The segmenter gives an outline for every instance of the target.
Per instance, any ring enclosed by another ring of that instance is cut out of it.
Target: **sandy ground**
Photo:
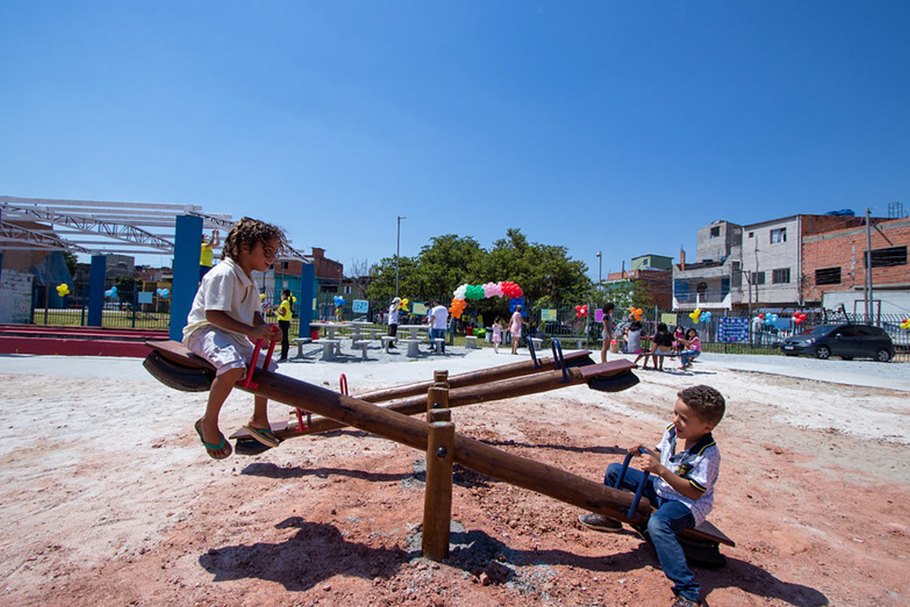
[[[422,453],[354,430],[294,439],[257,456],[234,456],[218,463],[205,456],[191,425],[202,412],[205,394],[176,392],[153,380],[137,360],[4,356],[0,358],[0,511],[5,528],[0,540],[4,606],[366,605],[456,606],[660,606],[672,603],[672,595],[651,548],[632,532],[604,534],[584,530],[576,521],[580,509],[459,469],[454,494],[451,558],[438,564],[421,558],[419,533],[423,506]],[[689,372],[639,371],[640,385],[613,395],[580,387],[453,410],[457,431],[498,447],[599,481],[608,462],[621,461],[626,445],[657,442],[679,389],[702,382],[718,387],[728,399],[727,415],[715,433],[724,457],[712,521],[738,543],[723,550],[729,565],[719,570],[695,569],[710,606],[905,606],[910,604],[908,503],[910,499],[908,381],[855,381],[850,372],[786,372],[786,359],[777,358],[778,369],[737,370],[727,359],[706,357]],[[450,349],[449,356],[408,362],[290,363],[281,372],[333,389],[344,372],[352,393],[429,378],[435,368],[457,373],[515,361],[511,355]],[[236,390],[221,417],[225,432],[239,428],[251,411],[251,396]],[[289,408],[273,403],[272,421],[288,416]]]

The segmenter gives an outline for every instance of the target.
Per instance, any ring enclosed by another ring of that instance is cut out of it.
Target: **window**
[[[697,291],[698,296],[705,296],[707,293],[708,287],[707,283],[703,282],[701,282],[697,284],[696,292]]]
[[[717,227],[712,227],[710,230],[710,237],[712,238],[719,237],[720,235],[720,228],[719,226]]]
[[[757,285],[761,285],[765,284],[765,272],[752,272],[751,277],[751,284]]]
[[[841,284],[841,267],[832,267],[830,268],[820,268],[816,270],[815,277],[816,285]]]
[[[742,286],[742,270],[740,261],[733,261],[731,265],[731,271],[732,285],[734,288],[738,288]]]
[[[281,262],[281,268],[282,270],[286,270],[289,269],[289,263],[288,261],[285,261]]]
[[[907,264],[907,246],[894,247],[879,249],[873,249],[871,252],[871,264],[873,268],[878,267],[890,267],[903,265]],[[868,266],[866,260],[866,256],[864,253],[864,267]]]
[[[777,229],[772,229],[770,232],[770,244],[783,243],[787,241],[786,234],[786,228],[781,228]]]
[[[772,284],[784,284],[790,282],[790,268],[784,268],[782,269],[774,269],[772,272]]]
[[[751,230],[748,234],[748,238],[753,238],[754,236],[754,232],[752,231]]]

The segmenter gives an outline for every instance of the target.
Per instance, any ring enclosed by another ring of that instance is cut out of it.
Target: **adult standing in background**
[[[220,240],[218,231],[213,228],[210,239],[206,239],[205,235],[202,236],[200,258],[200,271],[199,280],[201,281],[204,276],[213,266],[214,248],[220,245]]]
[[[509,330],[511,334],[511,354],[516,354],[522,332],[522,325],[526,325],[528,324],[523,318],[521,314],[522,309],[522,305],[517,305],[515,310],[510,319],[509,326]]]
[[[397,336],[397,330],[399,322],[399,305],[401,301],[399,297],[395,297],[388,309],[388,327],[389,325],[388,335],[394,338]],[[389,346],[389,348],[396,348],[396,347],[393,341]]]
[[[433,307],[428,316],[430,325],[430,334],[431,344],[434,344],[433,339],[439,339],[438,346],[441,352],[445,354],[445,335],[448,322],[448,311],[445,306],[441,305],[438,301],[433,301]]]
[[[278,362],[286,362],[288,357],[289,345],[289,335],[291,326],[292,312],[292,296],[290,290],[286,289],[282,291],[282,300],[277,311],[278,326],[282,331],[282,335],[280,355]]]
[[[615,328],[612,315],[615,307],[612,302],[608,302],[602,307],[603,315],[603,324],[602,337],[603,339],[601,351],[601,363],[607,362],[607,352],[612,341]]]

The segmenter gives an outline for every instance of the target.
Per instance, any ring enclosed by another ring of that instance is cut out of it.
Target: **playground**
[[[205,456],[192,427],[205,403],[205,393],[176,392],[155,380],[134,358],[2,356],[0,393],[5,404],[0,414],[0,509],[7,524],[0,546],[4,591],[0,605],[182,606],[187,605],[390,606],[669,605],[670,589],[650,548],[632,531],[606,535],[583,529],[576,521],[581,509],[456,466],[450,556],[440,564],[421,557],[420,527],[424,505],[425,457],[420,451],[349,428],[297,438],[264,453],[216,462]],[[910,495],[908,380],[849,377],[834,360],[824,366],[782,369],[785,358],[755,356],[740,364],[706,353],[689,372],[636,371],[640,384],[616,393],[596,392],[583,385],[452,409],[456,433],[598,482],[607,464],[622,460],[626,445],[657,442],[679,389],[702,382],[717,387],[728,399],[727,415],[715,433],[724,458],[711,520],[737,543],[724,548],[725,569],[695,569],[711,606],[900,606],[910,601],[906,572],[910,533],[905,514]],[[403,357],[367,363],[301,362],[283,365],[279,372],[336,391],[343,372],[352,394],[432,379],[434,369],[463,373],[528,359],[484,349],[408,361]],[[250,395],[235,390],[222,412],[224,430],[239,429],[249,411]],[[274,403],[272,420],[291,419],[291,408]],[[842,368],[861,374],[857,362]]]

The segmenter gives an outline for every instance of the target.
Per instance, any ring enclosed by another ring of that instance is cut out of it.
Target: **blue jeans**
[[[679,354],[681,365],[685,366],[700,355],[700,352],[695,350],[687,350]]]
[[[429,335],[431,339],[437,339],[441,340],[440,344],[441,352],[445,353],[445,337],[446,329],[441,329],[431,328]]]
[[[675,594],[696,602],[700,600],[700,587],[694,580],[694,576],[687,563],[685,555],[676,537],[677,533],[695,526],[695,519],[688,507],[681,502],[659,497],[654,488],[654,477],[650,476],[642,493],[657,510],[651,514],[646,526],[664,574],[675,584],[672,589]],[[645,472],[629,467],[619,488],[635,491],[643,478]],[[615,463],[609,465],[605,475],[604,483],[612,488],[622,469],[621,464]]]

